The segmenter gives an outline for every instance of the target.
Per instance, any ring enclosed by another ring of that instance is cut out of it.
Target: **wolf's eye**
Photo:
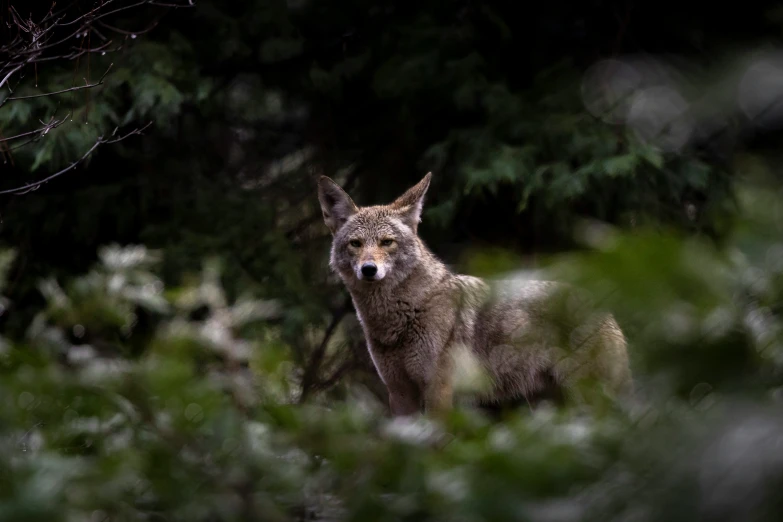
[[[357,248],[361,247],[361,241],[357,240],[352,240],[349,242],[350,246]]]
[[[392,239],[383,239],[382,241],[381,239],[380,245],[386,247],[386,246],[390,246],[393,244],[394,240]]]

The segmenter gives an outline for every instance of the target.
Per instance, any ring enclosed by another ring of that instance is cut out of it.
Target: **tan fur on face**
[[[400,415],[418,412],[423,408],[435,412],[449,410],[453,400],[454,352],[465,345],[489,376],[491,387],[476,398],[481,402],[495,402],[523,398],[532,402],[555,387],[572,400],[586,400],[578,383],[592,378],[611,395],[630,391],[631,381],[625,339],[612,316],[603,315],[586,321],[579,333],[564,339],[550,318],[548,299],[560,287],[552,282],[528,281],[513,288],[505,283],[493,288],[481,279],[451,273],[416,235],[424,200],[432,175],[428,175],[390,205],[359,207],[330,179],[323,177],[319,182],[319,195],[325,222],[334,235],[329,264],[340,276],[350,293],[363,329],[371,357],[389,392],[391,411]],[[372,281],[362,279],[361,268],[367,261],[376,264],[379,277]],[[391,245],[381,245],[383,239],[394,239]]]

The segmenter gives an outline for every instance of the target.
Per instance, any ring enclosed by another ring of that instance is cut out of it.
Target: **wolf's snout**
[[[362,275],[367,278],[372,278],[377,274],[378,270],[377,266],[373,263],[369,262],[362,265],[361,270]]]

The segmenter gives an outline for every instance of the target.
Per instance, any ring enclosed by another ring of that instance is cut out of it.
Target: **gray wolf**
[[[424,200],[431,178],[431,172],[389,205],[358,207],[339,185],[324,175],[318,181],[318,196],[326,226],[333,235],[329,265],[342,280],[350,294],[374,365],[388,390],[392,415],[409,415],[421,412],[440,414],[451,409],[455,401],[455,376],[460,360],[470,359],[486,375],[487,386],[474,393],[471,400],[480,405],[524,400],[532,405],[543,399],[556,397],[582,404],[592,401],[590,391],[600,391],[595,397],[616,397],[631,390],[631,377],[624,335],[612,315],[576,313],[574,294],[561,292],[563,284],[546,281],[519,281],[494,285],[473,276],[453,274],[425,245],[417,234]]]

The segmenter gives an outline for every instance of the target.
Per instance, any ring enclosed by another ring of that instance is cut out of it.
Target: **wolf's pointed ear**
[[[400,216],[403,221],[416,233],[423,206],[424,197],[430,184],[432,173],[430,172],[425,175],[423,179],[409,189],[401,196],[394,201],[391,206]]]
[[[350,197],[339,185],[329,178],[325,176],[321,176],[318,182],[318,196],[326,226],[330,229],[333,236],[337,231],[358,209]]]

